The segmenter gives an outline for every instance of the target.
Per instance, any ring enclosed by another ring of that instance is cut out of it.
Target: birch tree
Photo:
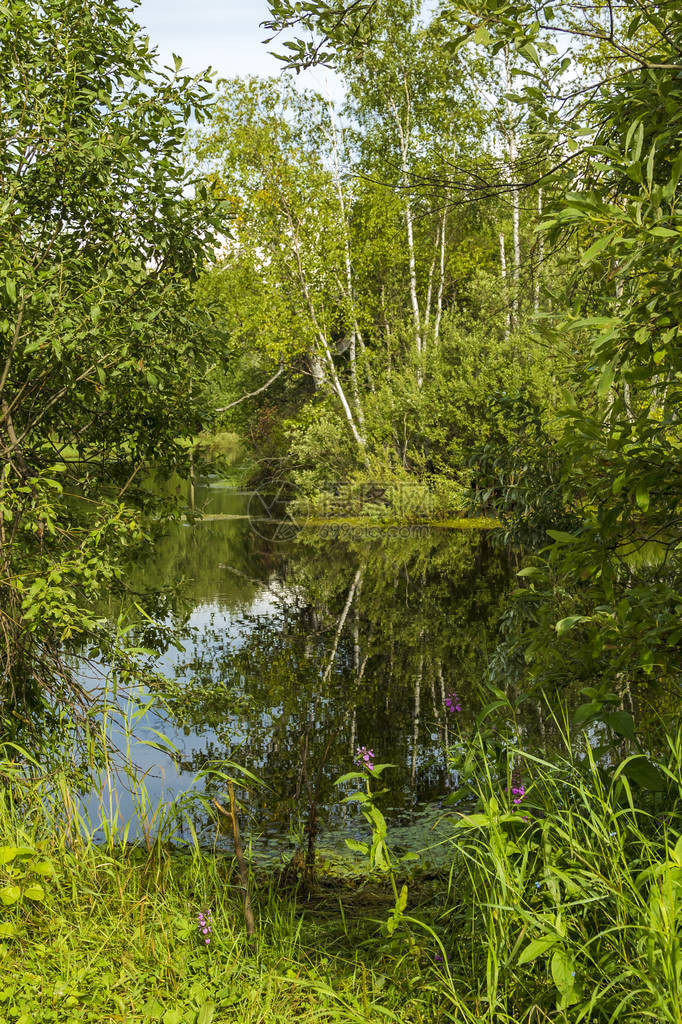
[[[323,98],[311,93],[299,93],[286,81],[249,79],[225,84],[211,126],[199,138],[196,152],[215,188],[224,197],[232,216],[231,238],[226,241],[222,264],[228,273],[240,262],[248,266],[257,292],[238,297],[245,307],[258,315],[265,306],[286,311],[280,322],[268,318],[270,327],[263,337],[252,340],[270,359],[284,362],[291,370],[304,365],[318,387],[326,387],[335,398],[357,449],[362,453],[367,445],[362,430],[362,409],[357,379],[355,345],[360,331],[354,307],[352,271],[343,192],[341,186],[336,131]],[[342,355],[349,332],[353,341],[349,386]]]

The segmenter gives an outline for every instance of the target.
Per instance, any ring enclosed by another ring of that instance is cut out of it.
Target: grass
[[[378,875],[319,876],[305,884],[285,872],[251,872],[257,935],[246,941],[241,893],[231,857],[197,846],[181,851],[159,836],[145,846],[120,843],[121,832],[111,827],[103,846],[74,824],[73,797],[52,779],[49,800],[43,779],[17,786],[17,762],[0,767],[0,933],[15,930],[0,941],[0,1023],[25,1024],[48,1021],[128,1022],[270,1024],[376,1024],[519,1024],[596,1022],[682,1024],[682,739],[670,735],[667,756],[656,766],[633,746],[630,758],[597,763],[589,747],[567,741],[564,755],[550,761],[522,752],[508,741],[478,737],[470,744],[462,772],[472,779],[477,805],[470,813],[450,816],[450,872],[410,876],[407,912],[392,936],[384,927],[393,903],[390,886]],[[210,908],[213,914],[213,938],[207,949],[197,929],[197,914]],[[526,790],[517,805],[509,794]]]
[[[327,518],[314,517],[302,518],[299,523],[306,527],[325,527],[354,528],[389,532],[396,529],[425,529],[482,530],[499,528],[499,522],[489,517],[481,516],[441,519],[395,519],[391,518],[377,519],[370,517],[339,517],[331,516]]]
[[[0,1021],[7,1024],[36,1024],[43,1021],[187,1024],[233,1021],[245,1024],[400,1022],[420,1024],[434,1019],[434,994],[414,982],[433,972],[428,952],[418,949],[415,963],[413,947],[382,941],[380,928],[390,901],[388,890],[361,879],[322,881],[312,889],[279,882],[275,873],[252,876],[256,937],[249,943],[245,936],[241,891],[231,858],[217,852],[170,850],[157,842],[150,851],[135,845],[98,845],[86,836],[79,840],[63,818],[32,801],[16,806],[5,792],[0,808],[0,883],[0,897],[13,884],[24,890],[17,902],[0,909],[0,921],[15,928],[15,935],[0,942]],[[212,908],[214,933],[207,949],[198,930],[197,913]],[[27,896],[38,880],[44,892],[40,899]]]
[[[407,971],[394,970],[395,962],[366,963],[367,954],[347,915],[348,935],[307,913],[293,895],[278,894],[269,886],[256,890],[257,938],[250,946],[244,936],[240,900],[228,866],[219,860],[172,855],[162,862],[151,862],[132,853],[109,857],[92,848],[86,854],[53,856],[57,873],[44,902],[26,917],[20,935],[3,946],[0,1014],[10,1021],[162,1021],[167,1024],[236,1020],[245,1024],[308,1021],[368,1022],[378,1020],[425,1021],[426,1009],[422,995],[411,1001]],[[197,931],[196,911],[211,905],[215,927],[210,948],[203,947]]]

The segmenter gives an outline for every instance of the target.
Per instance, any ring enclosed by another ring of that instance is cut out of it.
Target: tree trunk
[[[515,184],[515,168],[517,156],[517,149],[516,130],[513,119],[511,100],[506,100],[507,124],[508,169],[507,176],[509,185],[512,210],[513,250],[514,259],[513,270],[513,280],[514,292],[512,308],[515,320],[518,316],[519,306],[520,246],[520,223],[519,194]],[[511,92],[512,86],[510,63],[508,48],[505,48],[505,81],[507,93]]]
[[[352,320],[352,328],[349,347],[349,354],[351,374],[351,381],[354,403],[360,426],[364,431],[364,414],[360,398],[358,382],[356,354],[357,344],[364,348],[363,340],[358,321],[355,303],[351,254],[346,208],[341,179],[337,134],[332,103],[329,101],[330,130],[332,146],[334,176],[341,220],[344,250],[345,288],[347,300]]]
[[[434,344],[437,345],[439,341],[440,329],[442,314],[445,274],[445,254],[446,250],[445,243],[447,223],[447,208],[444,208],[442,218],[440,236],[440,269],[438,290],[436,308],[436,316],[434,326]]]
[[[507,278],[507,268],[505,248],[505,237],[502,232],[499,236],[500,246],[500,253],[501,275],[502,281],[505,288],[505,303],[507,307],[506,317],[505,338],[509,337],[511,326],[511,311],[508,304],[508,297],[506,292]]]
[[[423,349],[421,316],[418,295],[413,216],[409,192],[409,161],[410,125],[410,98],[406,80],[404,80],[407,106],[406,124],[402,122],[397,108],[393,100],[389,101],[397,129],[400,141],[401,163],[401,185],[405,195],[405,205],[404,210],[406,227],[408,251],[409,285],[415,335],[415,341],[419,364],[417,375],[418,386],[421,387],[422,379],[421,358]]]
[[[544,260],[544,239],[542,234],[538,235],[538,257],[534,285],[534,309],[536,313],[539,311],[540,282],[540,276]],[[543,196],[542,187],[538,192],[538,203],[537,207],[538,217],[538,222],[541,220],[543,207],[542,200]]]
[[[358,429],[356,422],[337,373],[332,354],[324,332],[318,321],[301,256],[298,234],[291,215],[288,210],[289,216],[289,222],[292,233],[292,239],[299,280],[303,294],[322,353],[323,358],[334,391],[337,395],[354,439],[361,450],[365,462],[367,462],[365,439]]]

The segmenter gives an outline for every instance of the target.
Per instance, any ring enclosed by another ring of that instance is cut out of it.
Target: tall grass
[[[682,848],[680,806],[682,787],[682,742],[679,736],[669,741],[668,758],[658,768],[666,793],[652,794],[632,786],[627,777],[627,760],[612,771],[597,763],[588,744],[577,757],[567,741],[565,757],[553,763],[514,750],[494,769],[482,739],[471,762],[481,811],[462,818],[453,835],[453,865],[449,886],[449,905],[445,912],[450,958],[443,972],[443,987],[455,1020],[503,1023],[545,1021],[682,1022]],[[516,806],[510,796],[514,780],[523,779],[526,794]]]
[[[478,735],[466,752],[467,770],[478,806],[468,813],[449,816],[450,871],[415,874],[409,881],[409,904],[395,931],[385,926],[395,899],[390,885],[356,867],[355,875],[293,882],[289,872],[250,872],[257,935],[247,941],[239,880],[228,854],[202,845],[192,826],[195,794],[170,802],[151,800],[144,778],[135,771],[131,736],[144,704],[116,705],[117,728],[128,740],[115,764],[109,752],[114,709],[103,716],[89,775],[96,797],[87,810],[69,770],[44,774],[25,751],[7,746],[0,757],[0,1022],[79,1021],[186,1024],[232,1021],[245,1024],[394,1021],[403,1024],[536,1024],[543,1021],[682,1024],[682,737],[670,737],[664,759],[632,773],[632,758],[610,766],[566,737],[564,754],[550,761]],[[112,781],[123,771],[131,796],[138,838],[115,800]],[[212,909],[214,929],[208,948],[197,928],[197,914]],[[226,780],[237,768],[225,764],[215,777]],[[168,742],[159,733],[148,741],[164,750]]]
[[[47,1021],[191,1024],[231,1021],[247,1024],[402,1021],[418,1024],[434,1019],[428,1005],[434,996],[413,989],[412,966],[401,956],[375,949],[378,925],[367,921],[368,897],[333,887],[313,896],[289,885],[279,886],[276,875],[251,874],[257,935],[249,943],[244,926],[241,887],[230,856],[201,846],[194,833],[182,849],[177,846],[177,822],[185,809],[180,805],[155,806],[150,803],[144,782],[128,764],[128,784],[136,787],[135,804],[148,826],[138,842],[130,842],[131,826],[102,788],[98,817],[87,814],[67,772],[42,775],[23,750],[6,749],[0,760],[0,923],[12,924],[13,937],[0,937],[0,1021],[25,1024]],[[214,928],[208,948],[198,928],[197,915],[211,908]],[[5,907],[2,894],[18,884],[24,896]],[[97,786],[106,783],[111,764],[92,772]],[[28,896],[38,878],[43,896]]]

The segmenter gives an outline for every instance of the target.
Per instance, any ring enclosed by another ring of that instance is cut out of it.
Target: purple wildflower
[[[212,917],[212,913],[209,908],[205,913],[200,911],[197,917],[199,934],[203,939],[204,943],[208,946],[211,940],[212,926],[213,921]]]
[[[525,787],[521,779],[520,773],[517,768],[512,772],[511,783],[511,787],[508,791],[511,795],[513,804],[517,806],[521,804],[525,797],[526,793]]]
[[[374,758],[375,756],[373,751],[364,746],[357,748],[355,762],[358,767],[372,771],[374,768]]]
[[[452,691],[444,700],[445,707],[448,713],[461,712],[462,708],[460,701],[455,691]]]

